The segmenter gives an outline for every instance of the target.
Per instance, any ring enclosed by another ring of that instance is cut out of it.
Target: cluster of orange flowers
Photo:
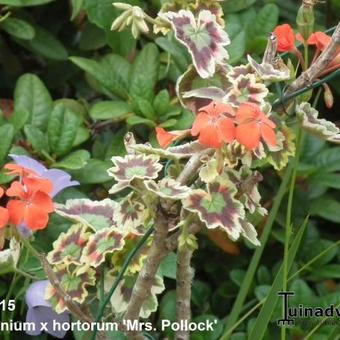
[[[225,143],[230,143],[235,140],[246,147],[249,150],[255,150],[263,140],[268,146],[276,146],[277,142],[276,135],[274,130],[276,126],[274,122],[269,119],[261,110],[259,106],[249,102],[241,104],[236,111],[229,104],[212,102],[210,104],[200,109],[190,131],[192,136],[198,136],[199,143],[205,146],[213,148],[220,148]],[[162,128],[156,127],[157,139],[161,147],[165,148],[172,142],[184,134],[178,131],[168,132]]]
[[[0,187],[0,199],[6,194],[9,199],[5,207],[0,207],[0,228],[2,228],[9,224],[19,225],[23,223],[31,230],[37,230],[45,228],[48,224],[49,214],[54,211],[54,206],[51,198],[49,195],[53,188],[52,182],[39,176],[33,171],[18,165],[12,164],[8,164],[4,166],[8,171],[9,175],[19,176],[19,180],[12,182],[10,186],[6,191]]]
[[[300,55],[294,43],[297,41],[310,46],[315,46],[316,50],[312,62],[314,62],[324,49],[329,45],[331,41],[331,37],[324,33],[319,31],[312,33],[306,41],[305,40],[300,33],[294,34],[292,27],[288,24],[284,24],[276,27],[274,31],[278,41],[278,52],[288,52]],[[323,72],[320,76],[327,74],[339,68],[340,68],[340,47],[334,58]]]

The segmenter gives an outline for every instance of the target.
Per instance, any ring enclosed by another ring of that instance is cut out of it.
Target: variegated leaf
[[[239,237],[242,229],[239,220],[245,218],[245,211],[242,203],[235,198],[236,190],[229,181],[224,181],[221,177],[221,180],[211,183],[207,185],[208,192],[201,189],[194,190],[190,196],[182,201],[185,209],[197,213],[201,221],[205,223],[208,228],[221,228],[228,233],[229,237],[233,240],[237,240]]]
[[[108,169],[108,174],[114,178],[118,182],[130,182],[135,179],[139,179],[143,180],[148,179],[154,179],[158,177],[158,173],[162,170],[162,166],[159,162],[159,156],[155,155],[145,155],[141,154],[139,155],[128,155],[124,157],[113,157],[112,162],[114,163],[114,167]]]
[[[217,22],[216,17],[213,13],[207,10],[200,11],[197,20],[191,11],[181,10],[178,13],[174,12],[160,13],[159,16],[170,23],[175,32],[175,35],[179,42],[186,46],[192,57],[194,65],[201,78],[207,78],[213,76],[215,72],[217,64],[221,64],[229,57],[227,52],[224,47],[230,44],[229,36]]]
[[[230,68],[230,69],[226,75],[230,82],[232,83],[236,80],[241,76],[246,76],[250,74],[254,74],[254,70],[253,69],[249,64],[244,64],[246,65],[241,65]]]
[[[135,283],[136,278],[134,275],[133,277],[129,276],[124,278],[119,284],[112,296],[110,301],[113,310],[115,314],[120,315],[124,314],[126,310],[131,297],[132,288]],[[148,318],[151,314],[151,313],[156,311],[158,305],[157,296],[163,292],[165,288],[163,280],[160,276],[157,275],[154,280],[153,284],[150,291],[143,304],[140,312],[139,317],[144,318]],[[113,277],[109,277],[106,281],[106,290],[112,285]]]
[[[128,197],[118,204],[114,210],[113,218],[120,231],[124,234],[131,233],[137,235],[143,234],[143,227],[149,215],[149,212],[143,204],[138,202],[134,199]]]
[[[269,63],[262,63],[260,64],[255,61],[249,54],[248,57],[248,61],[259,77],[264,81],[276,82],[290,79],[290,70],[287,65],[285,65],[283,61],[280,59],[277,60],[275,65],[273,65]]]
[[[67,201],[65,205],[59,204],[55,204],[56,208],[56,212],[60,215],[72,221],[77,222],[89,227],[94,231],[113,226],[114,224],[113,217],[112,219],[114,209],[118,203],[109,199],[105,199],[101,201],[94,201],[87,199],[72,199]]]
[[[245,220],[240,220],[241,228],[242,228],[241,232],[242,236],[254,245],[256,246],[260,246],[260,243],[257,237],[258,235],[256,230],[254,226],[249,222]]]
[[[242,145],[236,141],[233,141],[232,143],[225,145],[222,149],[223,154],[225,155],[225,161],[226,163],[229,167],[233,168],[238,165],[239,161],[240,162],[245,165],[250,166],[251,166],[252,160],[252,156],[250,152]]]
[[[237,190],[237,195],[238,199],[242,202],[247,210],[252,214],[256,212],[262,215],[266,215],[267,210],[261,206],[260,202],[261,198],[260,194],[258,190],[258,183],[262,181],[263,179],[262,175],[257,171],[252,171],[248,166],[243,166],[238,170],[230,169],[226,169],[225,173],[229,180],[236,186]]]
[[[319,112],[314,108],[312,107],[310,103],[304,102],[296,106],[296,112],[297,116],[301,119],[303,128],[308,131],[312,134],[318,137],[326,140],[330,140],[335,137],[339,138],[340,130],[335,124],[325,119],[319,118],[318,117]]]
[[[214,158],[213,158],[209,160],[205,164],[201,169],[199,173],[199,176],[202,181],[206,183],[210,183],[214,181],[219,175],[217,168],[218,170],[218,163],[216,159]]]
[[[73,301],[82,304],[85,300],[88,295],[87,286],[91,286],[95,285],[95,270],[86,265],[80,266],[82,267],[76,266],[59,265],[54,267],[55,273],[58,280],[61,288],[67,295]],[[65,303],[62,297],[56,289],[50,284],[48,284],[45,294],[45,299],[50,302],[52,306],[57,313],[61,313],[67,310]]]
[[[117,230],[117,228],[106,228],[96,232],[96,233],[91,235],[84,249],[82,254],[81,261],[93,267],[98,267],[101,263],[105,261],[106,254],[113,253],[114,251],[118,251],[122,249],[124,245],[124,241],[122,233]]]
[[[256,78],[252,73],[247,75],[242,75],[237,78],[233,81],[232,86],[227,93],[223,101],[230,104],[235,107],[239,107],[243,103],[248,102],[256,104],[260,106],[265,105],[265,99],[269,93],[268,89],[264,84],[256,82]]]
[[[157,183],[154,181],[147,181],[144,183],[147,189],[159,196],[166,199],[172,199],[177,200],[185,198],[191,193],[191,189],[189,187],[185,186],[182,185],[173,179],[169,178],[165,178],[163,179]]]
[[[267,157],[268,162],[273,166],[275,170],[282,170],[288,163],[290,157],[295,155],[295,149],[296,149],[294,141],[295,137],[294,132],[289,128],[284,126],[277,134],[278,147],[273,150],[269,150]]]
[[[219,65],[217,68],[214,76],[208,79],[202,79],[197,72],[193,65],[190,65],[183,75],[179,77],[176,83],[176,93],[182,105],[182,106],[195,113],[197,113],[200,108],[209,104],[210,100],[208,95],[207,99],[205,96],[199,97],[192,96],[190,97],[185,94],[188,92],[203,88],[212,87],[223,90],[227,89],[231,85],[229,81],[226,76],[227,70],[224,65]]]
[[[82,251],[89,238],[90,233],[86,232],[87,227],[81,224],[75,224],[65,233],[61,233],[58,238],[53,244],[53,250],[49,252],[47,258],[52,265],[62,263],[69,264],[81,264],[80,258],[81,258]]]

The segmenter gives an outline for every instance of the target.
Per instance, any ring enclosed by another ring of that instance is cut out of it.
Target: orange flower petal
[[[19,182],[17,181],[13,181],[15,182],[12,182],[10,187],[8,188],[6,192],[7,196],[13,197],[17,196],[15,197],[25,198],[27,195],[23,185]]]
[[[34,176],[28,176],[23,178],[23,182],[27,188],[28,192],[33,192],[40,191],[44,192],[48,194],[49,193],[53,190],[53,185],[51,181],[50,180]]]
[[[282,24],[284,25],[280,25],[275,28],[274,33],[277,38],[278,44],[278,51],[281,52],[289,52],[295,50],[295,38],[293,30],[289,24]]]
[[[319,31],[319,32],[312,33],[307,42],[310,45],[316,45],[317,49],[321,50],[322,51],[324,50],[326,46],[328,46],[331,41],[331,37],[324,33]]]
[[[200,132],[200,131],[204,130],[207,125],[209,125],[209,120],[210,120],[209,116],[205,113],[199,113],[196,117],[192,127],[191,130],[192,137],[193,136],[197,136]]]
[[[277,140],[275,132],[272,128],[265,124],[261,124],[260,128],[261,130],[261,136],[266,143],[268,145],[272,146],[276,146],[277,144]]]
[[[0,199],[4,194],[4,190],[1,186],[0,189]]]
[[[229,114],[233,115],[234,114],[234,110],[231,105],[223,103],[213,102],[211,102],[211,103],[199,109],[199,112],[204,112],[211,116],[216,117],[220,115]]]
[[[18,200],[11,200],[7,203],[7,207],[9,214],[9,221],[14,224],[17,225],[18,225],[23,221],[25,214],[26,207],[26,203],[24,201]]]
[[[52,200],[50,197],[50,196],[43,192],[39,191],[35,193],[30,197],[31,206],[35,206],[39,208],[41,210],[49,213],[54,211],[54,205]]]
[[[259,126],[254,121],[253,123],[241,124],[236,127],[236,139],[240,144],[245,146],[248,150],[252,150],[259,146],[260,138],[261,135]]]
[[[268,118],[263,112],[260,112],[259,114],[259,118],[261,122],[269,126],[270,128],[275,129],[276,125],[273,121]]]
[[[39,206],[33,205],[32,205],[26,209],[24,220],[28,228],[32,230],[38,230],[43,229],[47,226],[49,219],[49,217],[47,212],[39,208]]]
[[[3,207],[0,207],[0,228],[1,228],[5,227],[8,223],[9,219],[9,213],[7,209]]]
[[[176,140],[177,135],[172,133],[168,132],[161,127],[156,127],[156,137],[159,144],[162,148],[166,148],[172,143],[175,138]]]
[[[236,114],[236,121],[240,123],[250,121],[257,117],[259,110],[258,106],[254,104],[250,103],[244,103],[239,106],[239,107]]]
[[[228,118],[223,118],[225,119],[220,119],[219,123],[218,121],[219,130],[222,140],[227,143],[231,143],[235,138],[235,126],[232,120]]]
[[[10,170],[8,172],[9,175],[17,175],[21,176],[26,175],[36,175],[34,171],[28,169],[16,164],[10,163],[9,163],[4,166],[4,167],[6,170]]]
[[[203,130],[201,130],[198,141],[203,145],[213,148],[218,148],[222,146],[222,140],[217,131],[215,126],[211,126],[207,125]]]

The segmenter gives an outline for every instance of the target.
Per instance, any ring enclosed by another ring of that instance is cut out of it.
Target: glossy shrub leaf
[[[1,164],[7,155],[11,147],[13,138],[14,136],[14,129],[12,125],[10,124],[5,124],[1,126],[0,127],[0,134],[1,138],[0,149],[0,162]]]
[[[34,26],[35,32],[35,37],[31,40],[21,40],[21,44],[28,49],[46,58],[53,60],[62,61],[67,59],[68,53],[66,49],[62,43],[51,33],[47,30],[41,27]]]
[[[30,115],[28,120],[31,124],[44,131],[46,128],[49,117],[53,104],[50,93],[42,82],[36,75],[27,73],[19,78],[16,84],[14,95],[14,105],[15,111],[19,115],[16,126],[20,127],[25,124],[25,112],[29,112]],[[24,118],[22,121],[21,118]]]
[[[79,124],[79,120],[78,116],[68,109],[66,108],[64,104],[60,103],[55,106],[51,114],[48,124],[48,130],[47,128],[49,143],[51,148],[51,152],[59,156],[63,155],[68,152],[72,148],[74,140],[75,140]]]
[[[27,22],[23,20],[9,17],[7,19],[0,23],[0,28],[7,32],[9,34],[17,38],[26,40],[30,40],[34,38],[35,34],[35,30],[33,26],[32,26]]]
[[[82,8],[84,3],[84,0],[71,0],[72,10],[71,20],[75,19],[77,15],[78,15]]]
[[[107,182],[113,179],[107,174],[107,169],[110,168],[111,164],[110,162],[107,162],[96,159],[90,159],[87,163],[82,169],[73,171],[72,173],[76,180],[83,184],[94,184]]]
[[[81,57],[71,57],[70,60],[79,67],[96,80],[104,87],[113,94],[123,99],[128,99],[127,82],[127,75],[129,71],[130,66],[128,62],[119,56],[115,56],[110,58],[109,60],[105,59],[102,62],[94,60]]]
[[[123,120],[128,117],[131,113],[131,109],[128,103],[124,101],[120,101],[101,101],[97,103],[92,106],[89,113],[92,119],[97,120],[107,120],[109,119],[114,121],[118,121]]]
[[[230,57],[229,62],[230,64],[234,64],[240,60],[244,54],[245,53],[246,43],[246,35],[244,31],[242,30],[241,32],[236,35],[234,39],[232,39],[230,46],[227,47],[228,52]]]
[[[147,100],[151,103],[154,96],[153,92],[157,79],[158,75],[159,63],[159,53],[157,48],[155,44],[149,43],[143,49],[138,55],[135,60],[132,66],[131,72],[130,85],[129,92],[132,97],[136,96]]]
[[[323,196],[313,202],[310,210],[312,215],[315,215],[323,218],[329,221],[331,221],[335,223],[340,223],[340,204],[338,200],[329,196]]]
[[[33,150],[37,152],[38,154],[42,155],[43,152],[49,152],[49,146],[48,142],[47,137],[41,130],[33,125],[25,125],[24,130],[28,141],[32,146]]]
[[[176,254],[172,252],[164,258],[165,259],[161,262],[158,273],[161,276],[167,277],[172,279],[176,279],[176,266],[177,256]]]
[[[87,163],[91,156],[89,152],[86,150],[78,150],[71,153],[64,158],[58,162],[53,164],[54,167],[67,169],[74,170],[83,168]]]
[[[254,4],[256,0],[230,0],[223,3],[222,2],[222,7],[224,11],[225,14],[236,12],[243,10],[249,7]]]

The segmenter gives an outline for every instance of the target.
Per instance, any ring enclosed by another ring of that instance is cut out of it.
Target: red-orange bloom
[[[29,187],[31,191],[42,191],[48,194],[49,193],[53,190],[53,186],[52,182],[39,176],[33,171],[31,170],[16,164],[9,163],[4,166],[4,168],[8,170],[8,174],[11,175],[16,175],[21,177],[23,184]]]
[[[280,25],[275,28],[274,33],[277,38],[278,46],[278,51],[281,52],[291,52],[296,50],[295,43],[295,38],[293,30],[289,24],[282,24],[284,25]]]
[[[54,211],[54,206],[51,198],[46,192],[38,190],[37,191],[35,186],[31,187],[28,185],[16,181],[12,183],[9,189],[7,189],[6,194],[10,197],[17,197],[17,199],[10,200],[7,204],[7,208],[9,212],[9,219],[11,223],[17,225],[23,222],[32,230],[37,230],[45,228],[48,223],[48,214]]]
[[[235,126],[233,120],[235,114],[233,109],[230,105],[221,103],[212,102],[208,105],[200,109],[191,129],[191,134],[195,136],[199,135],[198,140],[202,145],[213,148],[218,148],[222,146],[223,142],[229,143],[233,141],[235,137]]]
[[[178,137],[176,134],[169,132],[168,132],[161,127],[156,127],[156,137],[159,144],[162,148],[166,148]]]
[[[310,37],[308,38],[307,43],[310,45],[316,45],[317,49],[318,49],[321,51],[322,51],[328,46],[331,41],[331,37],[326,34],[322,32],[314,32],[316,33],[312,33]]]
[[[256,149],[259,145],[261,139],[263,139],[265,143],[271,146],[276,146],[277,142],[276,135],[274,130],[276,126],[260,109],[257,105],[250,103],[245,103],[240,105],[236,114],[236,120],[238,124],[236,128],[236,139],[239,143],[243,145],[249,150]]]
[[[0,206],[0,228],[2,228],[7,225],[9,218],[9,213],[7,209],[3,207]],[[4,195],[4,191],[2,187],[0,187],[0,198]]]

